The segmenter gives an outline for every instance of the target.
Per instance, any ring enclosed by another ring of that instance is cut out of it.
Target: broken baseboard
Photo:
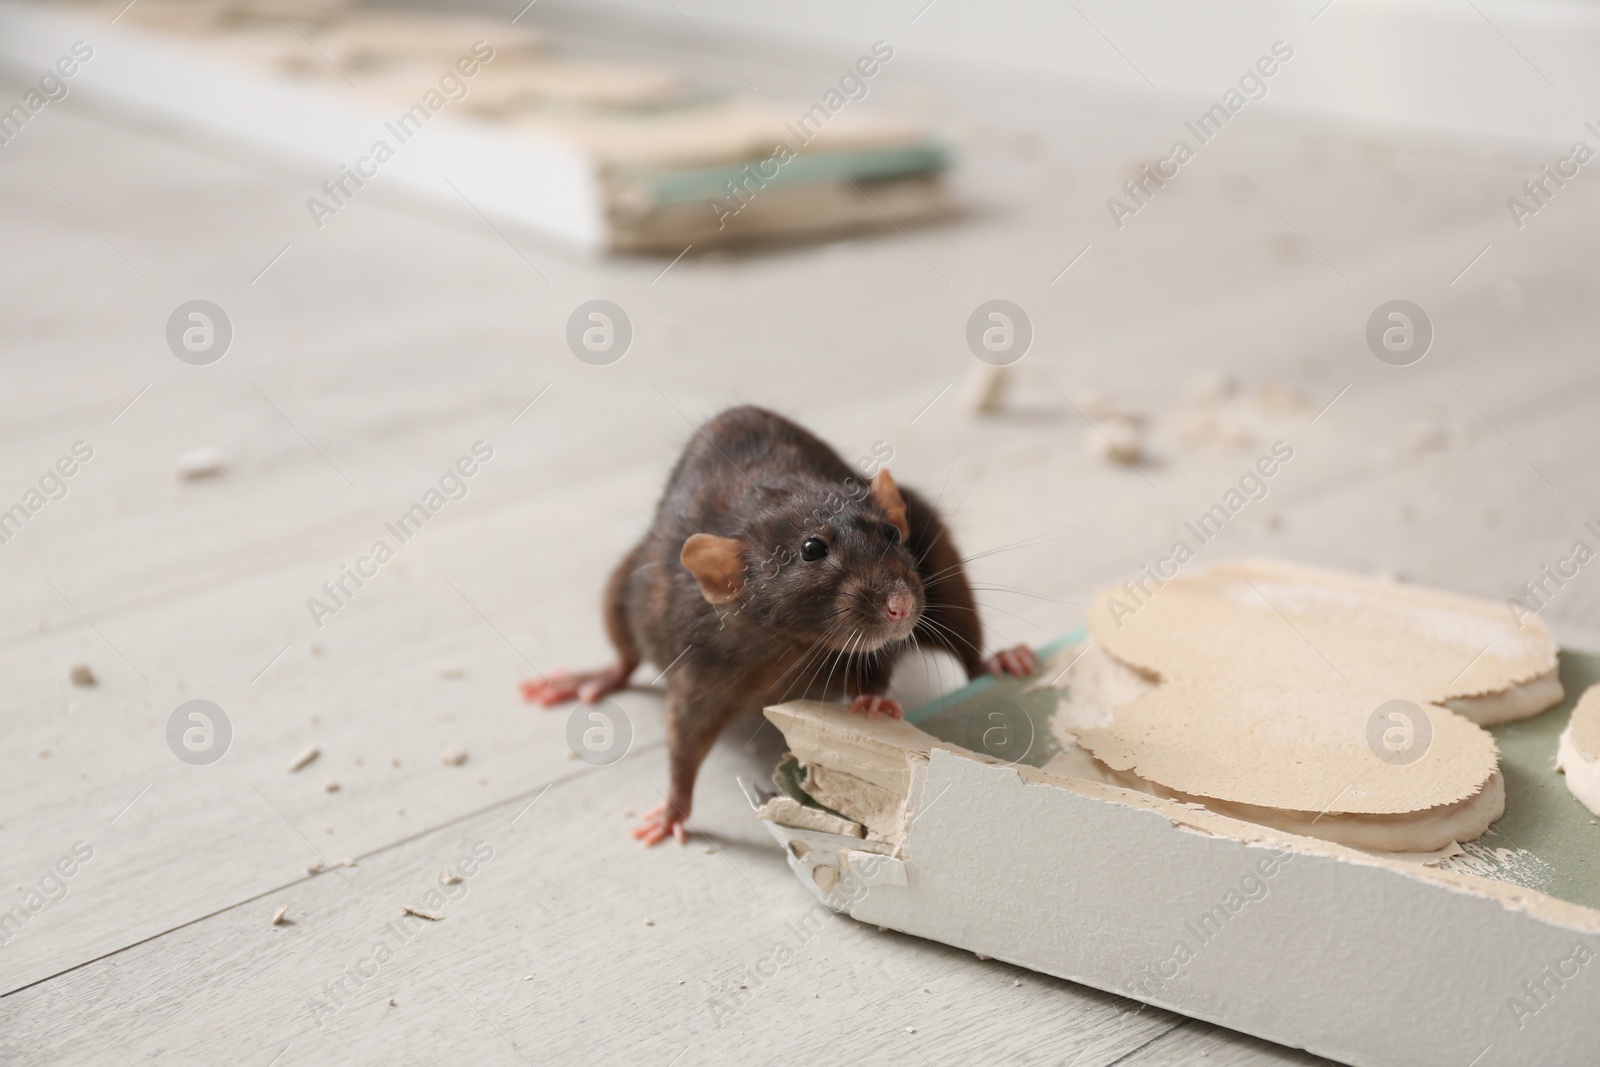
[[[826,905],[853,917],[1129,997],[1360,1067],[1450,1067],[1592,1062],[1600,1033],[1600,910],[1512,882],[1370,853],[1229,818],[1197,806],[997,759],[945,742],[907,722],[865,719],[835,705],[799,701],[766,710],[831,808],[866,827],[866,839],[766,822],[802,883]],[[985,680],[912,716],[924,721],[995,687]],[[1562,667],[1600,677],[1600,658],[1567,653]],[[1585,835],[1568,849],[1589,852],[1567,860],[1594,859],[1594,846]],[[1529,747],[1509,734],[1508,753]],[[881,792],[897,801],[886,818]]]

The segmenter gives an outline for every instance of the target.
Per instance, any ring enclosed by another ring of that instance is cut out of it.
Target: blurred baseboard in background
[[[319,192],[306,200],[307,227],[331,226],[343,207],[373,187],[471,212],[582,252],[656,252],[666,254],[744,240],[809,238],[937,218],[951,210],[942,181],[950,153],[932,130],[865,104],[871,82],[895,56],[891,43],[869,42],[814,99],[787,101],[693,84],[671,71],[646,64],[569,55],[522,21],[298,0],[86,0],[75,4],[0,3],[0,61],[30,81],[75,46],[90,52],[70,87],[89,99],[140,112],[234,147],[285,153],[328,172]],[[7,115],[6,139],[23,136],[31,114],[25,102]]]

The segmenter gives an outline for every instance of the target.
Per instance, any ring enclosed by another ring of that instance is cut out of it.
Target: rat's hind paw
[[[655,845],[670,836],[675,838],[681,846],[685,843],[687,813],[670,807],[666,801],[646,813],[639,824],[631,833],[634,838],[642,841],[647,847]]]
[[[559,668],[540,678],[524,680],[521,684],[521,692],[525,701],[548,707],[577,698],[582,679],[573,676]]]
[[[609,694],[626,687],[626,676],[617,668],[573,675],[558,667],[545,678],[525,680],[520,686],[525,701],[547,707],[575,699],[588,703],[594,703]]]
[[[990,674],[999,676],[1008,675],[1018,677],[1029,677],[1037,670],[1037,657],[1033,650],[1025,645],[1019,645],[1013,648],[998,652],[984,663],[985,668]]]
[[[854,698],[850,708],[853,713],[864,714],[870,719],[882,714],[892,718],[900,719],[904,718],[904,709],[897,700],[875,695],[862,694]]]

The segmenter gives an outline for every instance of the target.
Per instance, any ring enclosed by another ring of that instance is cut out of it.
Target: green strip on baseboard
[[[767,187],[810,185],[848,180],[866,182],[935,172],[949,165],[949,152],[945,145],[933,141],[909,145],[839,152],[798,153],[788,162],[777,167],[776,174],[769,178],[757,171]],[[746,163],[669,171],[619,171],[623,176],[640,182],[656,203],[676,203],[728,198],[728,182],[738,182],[744,175],[743,167],[766,161],[751,160]]]

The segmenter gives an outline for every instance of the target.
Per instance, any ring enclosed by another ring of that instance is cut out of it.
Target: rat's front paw
[[[853,713],[864,714],[870,719],[882,714],[895,719],[903,719],[904,710],[898,701],[880,696],[863,694],[854,698],[850,708]]]
[[[647,847],[655,845],[670,836],[675,838],[681,846],[685,842],[687,813],[670,806],[666,801],[646,813],[632,832],[634,838],[642,841]]]
[[[1037,670],[1037,657],[1033,650],[1024,644],[997,653],[985,662],[984,667],[990,674],[999,676],[1008,675],[1016,677],[1029,677]]]

